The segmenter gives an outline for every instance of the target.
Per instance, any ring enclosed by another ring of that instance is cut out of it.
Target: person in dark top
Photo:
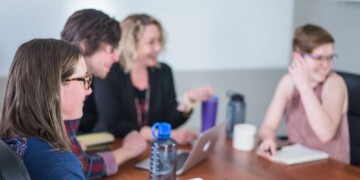
[[[64,121],[68,119],[75,119],[81,117],[84,98],[91,93],[90,85],[92,77],[87,74],[87,69],[83,58],[78,48],[63,41],[51,39],[35,39],[21,45],[17,51],[11,66],[4,100],[0,120],[0,137],[23,159],[24,163],[28,170],[31,179],[85,179],[81,164],[75,155],[71,151],[71,145],[66,133],[64,126]]]
[[[172,136],[178,143],[183,144],[193,141],[197,135],[193,132],[186,129],[178,128],[181,124],[185,123],[191,113],[195,102],[206,100],[212,95],[212,89],[209,85],[189,90],[184,97],[184,101],[180,104],[176,101],[176,97],[173,78],[171,68],[164,63],[159,63],[157,59],[158,54],[162,51],[165,41],[161,24],[154,18],[145,14],[134,14],[127,17],[122,23],[122,39],[120,42],[120,64],[114,64],[111,69],[107,77],[103,80],[96,78],[94,87],[96,91],[94,94],[99,114],[99,121],[95,129],[97,131],[107,130],[117,136],[123,137],[132,130],[137,130],[148,140],[152,139],[151,129],[150,126],[156,122],[169,122],[175,130],[172,131]]]
[[[69,17],[61,33],[61,39],[79,47],[84,57],[86,65],[90,74],[97,78],[105,78],[111,67],[114,62],[118,61],[119,52],[117,47],[120,40],[121,34],[120,26],[119,22],[100,11],[92,9],[83,9],[75,12]],[[85,101],[83,110],[84,114],[82,118],[64,122],[72,145],[72,150],[80,160],[84,168],[85,176],[88,179],[97,179],[107,175],[115,174],[118,170],[118,166],[130,159],[137,156],[145,150],[147,146],[147,142],[139,133],[135,131],[131,133],[123,139],[123,146],[114,150],[98,153],[85,153],[86,147],[79,142],[76,138],[79,128],[82,133],[91,131],[98,117],[97,110],[93,95],[89,95]],[[91,86],[93,92],[95,92],[94,85]]]
[[[113,63],[118,61],[119,57],[118,45],[120,40],[121,34],[120,23],[116,20],[110,17],[101,11],[90,9],[84,9],[75,12],[69,17],[61,33],[61,39],[74,45],[80,48],[84,57],[89,73],[94,76],[102,79],[105,78]],[[97,121],[98,115],[96,105],[94,101],[93,94],[90,94],[87,98],[83,108],[84,114],[81,120],[79,131],[86,133],[91,132]]]

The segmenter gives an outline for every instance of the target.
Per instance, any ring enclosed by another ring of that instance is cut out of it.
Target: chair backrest
[[[349,101],[348,120],[349,124],[350,146],[350,150],[351,164],[353,165],[360,166],[360,130],[359,132],[360,126],[360,75],[350,73],[346,72],[340,72],[338,71],[337,73],[342,76],[346,84],[348,91]]]
[[[4,141],[0,139],[0,180],[4,180],[21,179],[27,180],[30,179],[29,173],[28,172],[22,160]]]

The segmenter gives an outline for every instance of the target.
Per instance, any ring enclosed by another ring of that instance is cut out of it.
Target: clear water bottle
[[[152,133],[155,139],[151,142],[150,165],[150,180],[176,180],[176,164],[177,146],[174,140],[170,138],[171,130],[171,125],[167,123],[155,123],[152,127]],[[158,130],[158,135],[156,135],[156,127]]]
[[[230,92],[227,93],[227,94],[230,98],[229,102],[227,106],[227,110],[226,121],[227,121],[226,128],[226,133],[228,137],[232,138],[233,136],[233,128],[235,124],[245,123],[245,113],[246,105],[244,100],[244,96],[238,93]]]

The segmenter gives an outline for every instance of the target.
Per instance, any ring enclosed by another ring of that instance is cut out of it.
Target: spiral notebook
[[[270,158],[271,161],[286,165],[291,165],[309,162],[325,159],[326,159],[330,156],[326,153],[318,150],[311,149],[300,144],[295,144],[287,146],[281,148],[281,150],[278,150],[276,154]]]

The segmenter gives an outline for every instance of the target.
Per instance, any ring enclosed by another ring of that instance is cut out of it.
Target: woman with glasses
[[[83,89],[90,86],[85,81],[87,78],[91,83],[91,77],[88,77],[87,70],[84,60],[78,48],[63,41],[51,39],[35,39],[21,45],[17,51],[11,66],[7,84],[5,97],[3,102],[0,125],[0,136],[23,160],[29,172],[31,179],[85,179],[81,164],[77,157],[71,152],[71,145],[64,127],[64,121],[81,117],[84,98],[91,93],[91,88]]]
[[[349,163],[349,137],[347,116],[348,104],[348,100],[347,89],[344,81],[341,76],[332,71],[335,56],[334,51],[334,39],[331,34],[321,27],[314,25],[308,24],[299,27],[296,29],[293,41],[293,59],[291,64],[288,69],[288,73],[281,79],[276,89],[274,96],[265,116],[262,126],[259,133],[260,144],[258,148],[258,154],[267,158],[276,153],[276,132],[285,112],[289,141],[292,143],[299,143],[308,147],[326,152],[332,158],[345,163]]]
[[[99,122],[97,125],[97,130],[105,130],[111,132],[115,135],[121,137],[133,130],[138,130],[143,137],[149,140],[153,139],[150,126],[156,122],[167,122],[171,124],[173,129],[172,136],[178,143],[185,144],[192,141],[196,138],[197,134],[185,128],[176,128],[185,123],[192,111],[193,106],[195,102],[200,101],[207,100],[212,93],[212,87],[206,86],[192,89],[187,92],[182,103],[178,103],[176,100],[175,88],[171,68],[164,63],[158,62],[158,56],[162,51],[165,44],[164,31],[159,21],[152,17],[146,14],[134,14],[126,17],[122,24],[122,38],[120,44],[120,64],[115,64],[110,71],[106,79],[95,84],[95,88],[97,91],[94,95],[99,108]]]
[[[96,79],[102,79],[106,77],[113,63],[118,61],[119,53],[117,49],[121,34],[120,26],[119,22],[100,11],[92,9],[83,9],[75,12],[69,17],[61,33],[61,38],[66,41],[79,47],[84,57],[86,65],[88,69],[88,73],[94,77],[94,84],[96,84]],[[118,166],[128,160],[141,154],[147,148],[147,142],[138,132],[134,131],[128,134],[123,140],[123,146],[114,150],[97,153],[85,153],[86,146],[81,144],[76,138],[78,128],[83,132],[91,132],[95,123],[98,121],[98,112],[93,95],[89,95],[84,101],[84,115],[81,119],[75,118],[65,122],[65,126],[70,138],[72,145],[72,149],[81,161],[83,166],[86,179],[98,179],[104,176],[115,174],[118,170]],[[91,82],[91,78],[89,75],[81,79],[77,78],[73,79],[68,79],[65,81],[84,81],[85,89],[92,87]],[[97,90],[93,89],[94,93]]]

